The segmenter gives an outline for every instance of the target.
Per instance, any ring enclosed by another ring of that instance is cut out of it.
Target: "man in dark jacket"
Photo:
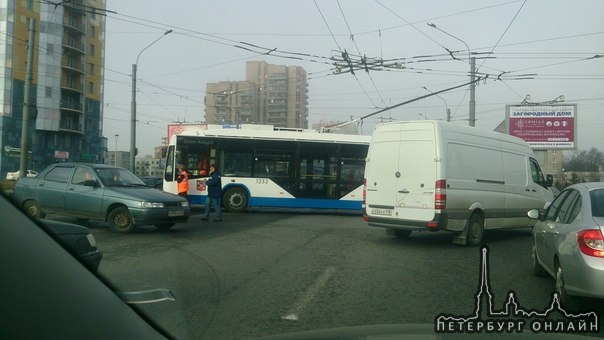
[[[216,213],[215,221],[222,221],[221,202],[221,194],[222,188],[221,179],[221,175],[215,164],[210,165],[210,178],[205,181],[207,188],[208,194],[206,199],[205,208],[205,213],[201,220],[208,220],[210,212],[211,207],[213,206]]]

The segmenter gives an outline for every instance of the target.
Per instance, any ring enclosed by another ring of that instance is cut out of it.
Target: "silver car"
[[[604,300],[604,182],[574,184],[564,189],[555,199],[545,212],[540,214],[538,210],[531,210],[528,214],[530,218],[538,219],[533,229],[533,270],[535,275],[540,276],[552,275],[556,282],[556,290],[563,304],[573,304],[577,301],[572,296],[592,297]]]

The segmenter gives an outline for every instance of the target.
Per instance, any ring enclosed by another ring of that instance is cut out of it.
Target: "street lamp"
[[[466,47],[468,51],[468,61],[470,64],[470,77],[471,82],[470,87],[469,120],[469,126],[475,126],[475,57],[471,57],[471,52],[468,45],[461,39],[443,30],[438,27],[433,23],[427,23],[427,25],[438,30],[443,33],[463,43]]]
[[[131,119],[130,152],[130,169],[134,174],[135,170],[135,164],[136,142],[136,88],[137,66],[140,55],[147,49],[163,37],[168,34],[172,32],[172,30],[168,30],[161,36],[142,49],[137,56],[136,61],[132,66],[132,90],[131,113]]]
[[[115,166],[117,166],[117,154],[118,144],[118,140],[119,134],[115,134],[115,141],[116,139],[115,146],[114,163]]]
[[[423,86],[422,88],[426,90],[428,92],[433,94],[443,100],[445,104],[446,112],[445,110],[446,116],[446,121],[449,122],[451,121],[450,112],[447,101],[442,97],[439,95],[434,93],[427,88],[428,87]]]

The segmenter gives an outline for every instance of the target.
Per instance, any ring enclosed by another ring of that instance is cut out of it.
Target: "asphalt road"
[[[123,235],[110,232],[103,223],[88,223],[104,256],[99,271],[121,291],[141,291],[156,288],[169,288],[177,300],[137,306],[176,338],[207,339],[224,339],[253,337],[335,327],[386,324],[434,324],[436,316],[442,313],[463,316],[472,315],[476,305],[475,298],[481,282],[481,248],[451,245],[451,236],[445,233],[415,233],[406,241],[385,235],[384,230],[368,226],[359,215],[327,213],[259,210],[242,214],[225,213],[223,222],[202,222],[200,210],[186,223],[163,232],[151,227],[138,228],[134,233]],[[487,232],[484,242],[488,247],[488,275],[495,309],[501,309],[512,290],[521,308],[544,311],[550,304],[554,288],[552,279],[533,277],[531,269],[529,228],[503,231]],[[589,304],[586,308],[600,308],[598,312],[603,315],[602,306]]]

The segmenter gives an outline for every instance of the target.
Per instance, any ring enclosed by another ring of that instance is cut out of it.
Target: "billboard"
[[[523,139],[535,150],[564,149],[576,149],[577,115],[577,104],[553,105],[532,105],[506,105],[506,123],[507,133]]]

